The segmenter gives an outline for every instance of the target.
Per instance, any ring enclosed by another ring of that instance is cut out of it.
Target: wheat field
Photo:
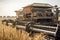
[[[4,23],[3,25],[0,19],[0,40],[43,40],[46,35],[43,34],[45,33],[36,33],[32,36],[30,36],[28,35],[30,34],[25,31],[21,29],[18,30],[14,27],[13,29],[12,26],[6,26]]]

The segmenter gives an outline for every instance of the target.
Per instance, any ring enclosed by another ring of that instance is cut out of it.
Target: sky
[[[23,9],[23,7],[33,3],[46,3],[50,4],[54,6],[54,5],[58,5],[60,8],[60,0],[0,0],[0,16],[16,16],[15,10]]]

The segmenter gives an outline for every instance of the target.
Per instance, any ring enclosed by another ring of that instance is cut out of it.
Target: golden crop
[[[36,33],[31,37],[28,35],[30,34],[25,31],[21,29],[17,30],[16,28],[12,28],[12,26],[6,26],[4,23],[4,26],[1,22],[1,19],[0,22],[0,40],[44,40],[42,39],[46,36],[42,33]]]

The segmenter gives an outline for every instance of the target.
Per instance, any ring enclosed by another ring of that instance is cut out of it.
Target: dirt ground
[[[13,29],[12,26],[7,26],[4,24],[2,24],[1,20],[2,20],[1,18],[0,23],[0,40],[43,40],[45,36],[43,33],[35,33],[34,36],[29,37],[31,36],[28,35],[30,34],[25,31],[21,29],[18,30],[14,27]]]

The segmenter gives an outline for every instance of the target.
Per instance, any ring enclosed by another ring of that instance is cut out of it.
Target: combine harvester
[[[25,7],[24,7],[22,11],[18,10],[19,11],[15,11],[18,17],[16,20],[16,24],[15,22],[16,26],[16,28],[21,29],[23,29],[30,33],[31,31],[34,32],[43,32],[47,34],[48,35],[50,35],[54,37],[55,38],[56,36],[56,40],[58,40],[60,37],[60,17],[59,19],[60,12],[59,8],[56,4],[56,6],[49,5],[51,4],[38,3],[34,3],[30,5],[29,5]]]

